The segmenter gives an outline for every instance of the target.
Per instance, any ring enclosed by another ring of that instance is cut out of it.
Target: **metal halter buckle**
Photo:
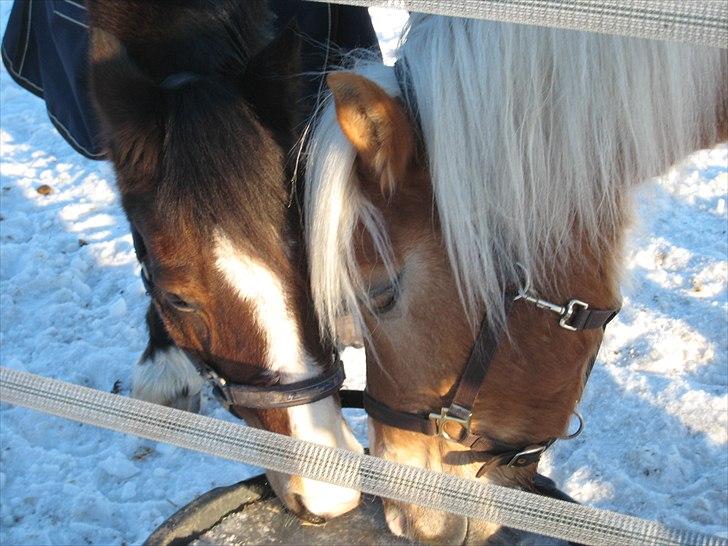
[[[530,456],[536,455],[540,456],[547,448],[549,444],[530,445],[512,457],[506,466],[509,467],[515,467],[524,466],[533,462],[532,457]]]
[[[566,330],[573,331],[578,330],[570,322],[580,307],[583,311],[589,308],[588,303],[575,299],[570,300],[565,307],[540,298],[531,291],[531,280],[527,270],[519,263],[516,263],[517,267],[523,271],[524,279],[523,285],[518,290],[518,294],[514,297],[514,301],[521,299],[533,304],[539,308],[558,314],[560,318],[559,325]]]
[[[575,331],[578,329],[571,325],[570,321],[574,315],[577,307],[581,307],[581,310],[586,310],[590,307],[588,304],[580,300],[572,299],[568,303],[566,308],[560,319],[559,324],[561,327],[571,331]]]
[[[570,322],[578,310],[586,310],[590,306],[585,302],[575,299],[570,300],[565,306],[558,305],[543,299],[541,299],[523,290],[522,292],[515,296],[514,300],[522,299],[533,304],[537,307],[554,313],[560,315],[559,326],[570,331],[578,330]]]
[[[435,421],[437,429],[437,435],[447,440],[454,441],[458,441],[464,439],[470,431],[472,412],[467,412],[467,417],[457,417],[450,414],[450,408],[443,407],[439,414],[434,412],[430,413],[428,417],[431,420]],[[445,429],[445,425],[449,422],[453,422],[461,427],[461,434],[456,438],[452,437]]]
[[[224,408],[229,411],[233,403],[233,401],[227,389],[226,390],[227,381],[210,368],[201,371],[204,379],[211,383],[215,397]]]

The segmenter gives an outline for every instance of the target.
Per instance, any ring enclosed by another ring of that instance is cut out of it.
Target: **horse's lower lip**
[[[300,495],[296,494],[293,497],[296,507],[291,509],[298,517],[305,521],[309,523],[318,525],[326,522],[326,518],[315,514],[310,511],[306,508]]]

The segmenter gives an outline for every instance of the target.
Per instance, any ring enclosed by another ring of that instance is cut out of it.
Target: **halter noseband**
[[[312,403],[332,395],[339,391],[345,379],[345,373],[343,365],[336,352],[332,358],[334,364],[332,368],[321,375],[292,383],[267,386],[255,386],[229,382],[220,376],[205,363],[196,359],[191,359],[201,375],[212,384],[215,396],[226,409],[236,414],[235,408],[252,409],[272,409],[285,408]]]
[[[365,391],[363,395],[363,406],[370,417],[389,426],[430,436],[438,436],[446,440],[458,443],[468,448],[470,452],[470,460],[484,463],[477,473],[477,478],[495,466],[524,467],[539,461],[542,453],[558,439],[570,439],[576,437],[583,429],[583,419],[575,412],[579,422],[579,430],[567,436],[547,439],[541,442],[518,445],[509,444],[483,435],[476,435],[471,432],[471,419],[475,402],[485,382],[486,376],[499,347],[499,339],[484,319],[470,355],[449,406],[442,407],[440,411],[423,414],[410,413],[394,410],[375,399]],[[516,295],[507,295],[505,299],[506,317],[515,301],[522,300],[559,315],[559,326],[570,331],[604,328],[618,313],[620,309],[591,309],[587,303],[573,299],[563,306],[556,305],[524,291]],[[596,354],[588,366],[585,382],[591,371]]]
[[[345,370],[336,350],[332,356],[332,367],[321,375],[292,383],[263,386],[248,385],[231,382],[222,377],[203,360],[188,353],[188,356],[200,375],[212,384],[215,396],[226,409],[237,416],[236,408],[249,409],[272,409],[285,408],[312,403],[332,395],[339,391],[345,379]],[[149,274],[146,263],[147,253],[140,235],[132,225],[132,237],[137,258],[141,265],[141,278],[146,291],[151,296],[154,291],[154,283]]]

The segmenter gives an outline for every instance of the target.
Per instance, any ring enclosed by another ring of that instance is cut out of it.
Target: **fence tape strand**
[[[720,0],[487,0],[336,0],[341,4],[371,7],[388,7],[433,14],[491,20],[653,39],[682,42],[714,47],[728,48],[728,2]],[[316,2],[324,2],[327,0],[308,0]]]
[[[373,457],[302,441],[246,426],[174,409],[2,367],[0,371],[0,401],[28,408],[104,428],[135,435],[224,458],[356,489],[379,496],[487,521],[526,531],[586,544],[603,544],[728,546],[728,540],[695,532],[670,528],[659,523],[608,511],[547,498],[525,492],[394,463]]]

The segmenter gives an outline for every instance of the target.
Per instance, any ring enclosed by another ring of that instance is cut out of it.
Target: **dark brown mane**
[[[90,8],[95,34],[93,86],[104,126],[111,155],[120,175],[118,180],[123,202],[133,224],[135,213],[153,204],[157,211],[175,211],[174,221],[179,231],[192,230],[202,239],[209,239],[212,229],[260,242],[263,252],[280,242],[281,233],[270,233],[269,226],[288,222],[282,219],[288,197],[285,151],[294,145],[296,83],[298,47],[295,34],[290,28],[265,48],[271,17],[263,2],[211,2],[207,0],[183,1],[180,9],[169,10],[169,5],[132,1],[133,7],[95,1]],[[165,85],[180,74],[180,83]]]
[[[116,37],[125,47],[131,60],[146,74],[156,81],[160,81],[170,74],[185,70],[199,73],[216,74],[232,63],[243,67],[270,39],[273,17],[264,0],[173,0],[169,1],[127,0],[123,2],[103,0],[89,0],[88,6],[93,27],[104,31]]]
[[[176,211],[179,229],[194,229],[204,237],[211,237],[210,229],[220,229],[231,236],[238,234],[245,240],[269,241],[271,237],[266,228],[272,225],[281,225],[288,193],[283,151],[289,143],[278,142],[274,130],[263,124],[238,90],[217,81],[203,81],[164,94],[165,134],[159,154],[158,177],[153,197],[158,210]],[[130,205],[136,196],[127,199]],[[153,196],[141,195],[142,200]]]

